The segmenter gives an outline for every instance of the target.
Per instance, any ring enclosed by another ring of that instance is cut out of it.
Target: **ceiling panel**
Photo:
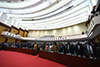
[[[25,0],[0,0],[2,2],[9,2],[7,3],[16,2],[20,2]]]
[[[0,12],[7,14],[11,19],[12,17],[12,21],[15,21],[16,25],[19,29],[19,27],[26,29],[33,30],[41,30],[54,29],[70,26],[76,24],[78,24],[84,22],[88,19],[88,15],[90,14],[94,3],[91,3],[95,1],[87,0],[25,0],[22,2],[15,2],[11,3],[3,2],[0,1]],[[14,0],[17,1],[19,0]]]

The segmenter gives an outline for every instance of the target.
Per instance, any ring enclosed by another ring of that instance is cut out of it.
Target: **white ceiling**
[[[6,3],[8,2],[0,2],[0,12],[1,10],[4,14],[5,13],[15,21],[16,21],[18,27],[20,27],[30,30],[42,30],[53,29],[65,27],[72,25],[81,23],[87,20],[88,19],[88,15],[90,15],[91,11],[93,6],[96,5],[97,1],[98,0],[25,0],[21,2]]]
[[[19,2],[24,0],[0,0],[2,2]]]

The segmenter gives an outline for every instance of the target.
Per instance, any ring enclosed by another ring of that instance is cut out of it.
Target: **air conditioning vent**
[[[34,21],[34,19],[22,19],[22,21]]]

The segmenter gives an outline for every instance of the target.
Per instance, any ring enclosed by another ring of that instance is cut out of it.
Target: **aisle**
[[[17,52],[7,51],[2,51],[4,50],[0,51],[0,67],[67,67],[67,66],[54,62],[46,59],[40,58],[37,56],[35,56],[27,54]]]

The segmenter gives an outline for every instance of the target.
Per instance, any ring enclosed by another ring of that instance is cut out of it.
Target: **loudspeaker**
[[[82,35],[84,35],[84,32],[82,32]]]

